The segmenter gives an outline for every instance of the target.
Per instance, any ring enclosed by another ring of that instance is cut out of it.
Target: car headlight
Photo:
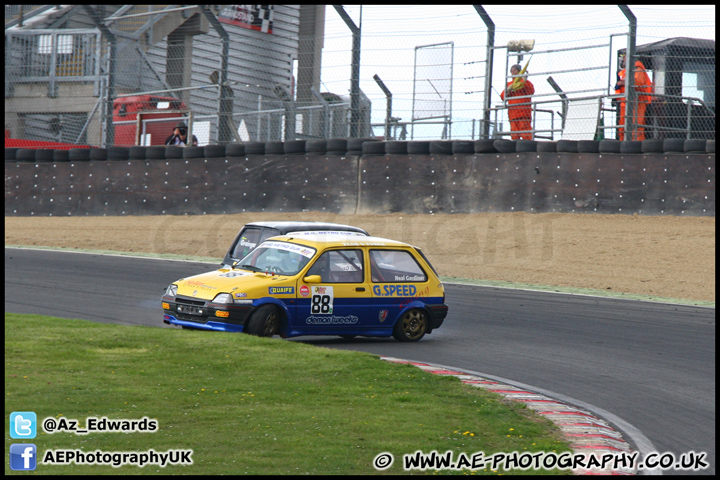
[[[233,299],[231,294],[227,293],[222,293],[218,295],[213,299],[213,303],[226,304],[231,304],[233,303]]]
[[[173,284],[166,288],[165,296],[175,297],[177,294],[178,286],[174,284]]]

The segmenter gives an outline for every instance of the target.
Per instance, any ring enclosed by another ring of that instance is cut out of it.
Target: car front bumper
[[[242,332],[251,311],[254,307],[250,305],[234,305],[216,304],[209,302],[203,302],[179,296],[175,297],[162,296],[163,323],[198,329],[220,331]]]

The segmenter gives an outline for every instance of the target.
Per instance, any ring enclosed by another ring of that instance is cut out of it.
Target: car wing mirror
[[[308,283],[322,283],[322,277],[319,275],[310,275],[303,278],[303,282]]]

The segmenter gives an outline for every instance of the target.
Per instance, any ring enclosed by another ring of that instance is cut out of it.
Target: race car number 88
[[[328,287],[317,286],[313,288],[313,294],[311,300],[311,314],[333,314],[333,287]]]
[[[317,295],[312,297],[312,308],[311,313],[316,314],[320,313],[325,314],[331,313],[331,302],[332,298],[327,295]]]

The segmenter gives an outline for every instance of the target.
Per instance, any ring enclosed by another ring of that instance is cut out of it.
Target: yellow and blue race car
[[[442,325],[448,311],[443,286],[430,263],[419,249],[401,242],[376,237],[342,234],[319,234],[315,232],[297,232],[290,235],[273,237],[265,241],[245,257],[224,268],[172,282],[162,297],[165,323],[187,328],[248,333],[268,337],[278,334],[283,338],[304,335],[338,335],[348,338],[356,336],[393,337],[400,341],[417,341]]]

